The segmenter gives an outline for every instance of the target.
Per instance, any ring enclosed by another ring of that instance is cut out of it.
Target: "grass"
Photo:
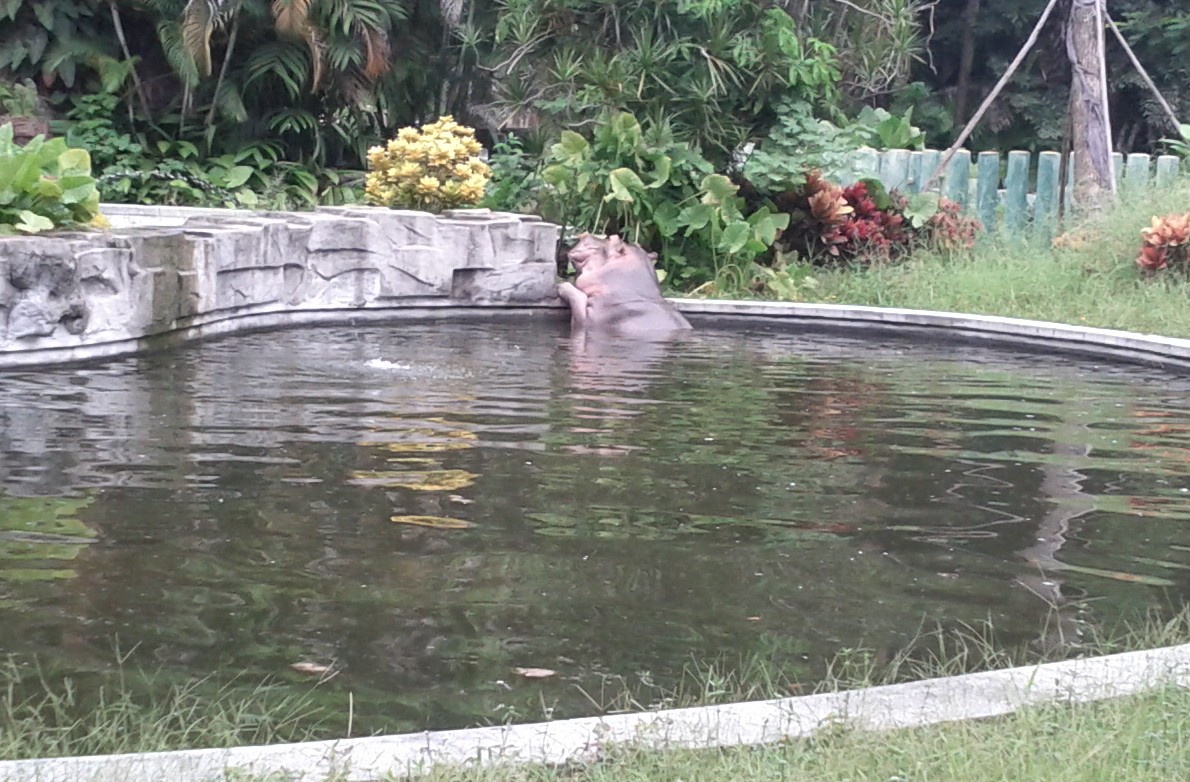
[[[991,782],[995,780],[1034,782],[1088,782],[1190,779],[1190,690],[1172,687],[1137,697],[1078,707],[1050,706],[1025,710],[1007,718],[877,734],[829,730],[814,739],[760,747],[718,750],[654,752],[631,749],[615,752],[599,763],[570,768],[516,767],[441,770],[426,777],[427,782],[665,782],[719,782],[723,780],[857,782]]]
[[[0,760],[251,745],[326,738],[327,714],[316,707],[311,697],[278,684],[198,679],[180,683],[167,683],[161,675],[128,671],[119,663],[114,674],[86,682],[86,686],[71,678],[50,680],[37,666],[22,666],[11,659],[0,666]]]
[[[831,727],[812,738],[756,747],[661,752],[631,747],[614,749],[597,763],[564,767],[527,766],[440,768],[423,778],[428,782],[697,782],[792,780],[803,782],[1092,782],[1190,779],[1190,689],[1173,685],[1143,695],[1086,705],[1051,705],[1025,709],[1007,717],[874,734]],[[873,664],[871,656],[858,650],[839,657],[823,690],[837,690],[1005,667],[1025,663],[1025,651],[998,648],[987,627],[923,634],[913,648],[884,665]],[[1082,655],[1103,654],[1190,642],[1190,606],[1167,620],[1151,615],[1141,622],[1094,630],[1096,636],[1079,644]],[[788,686],[770,666],[760,664],[737,676],[714,668],[695,670],[688,684],[701,684],[713,703],[724,689],[743,689],[751,698],[777,695]],[[678,706],[698,699],[698,687],[687,687],[674,698]]]
[[[1092,705],[1035,707],[1005,718],[878,734],[857,733],[841,727],[822,730],[814,738],[760,747],[660,752],[630,747],[612,748],[600,762],[565,767],[521,766],[434,769],[426,778],[430,782],[662,782],[706,780],[922,780],[1059,780],[1068,781],[1190,779],[1190,689],[1171,687],[1139,696]],[[155,696],[151,681],[118,672],[101,694],[84,700],[72,684],[51,684],[46,677],[10,663],[0,670],[0,759],[232,746],[325,737],[326,717],[305,698],[284,695],[267,685],[247,690],[208,681],[165,687]],[[991,626],[924,633],[905,652],[880,665],[862,649],[841,654],[821,690],[834,690],[1006,667],[1040,659],[1024,647],[1006,649],[995,644]],[[631,693],[621,686],[595,710],[611,711],[730,702],[788,695],[792,686],[773,659],[751,659],[732,665],[691,666],[681,687],[658,700],[653,688]],[[1074,640],[1047,659],[1172,645],[1190,640],[1190,606],[1168,618],[1153,614],[1138,622],[1094,630],[1092,639]],[[285,782],[285,775],[255,776],[229,769],[225,779],[240,782]],[[343,774],[334,774],[321,782],[339,782]],[[21,696],[34,683],[37,694]]]
[[[1126,200],[1090,224],[1072,225],[1055,245],[1029,243],[1009,237],[983,238],[974,251],[947,257],[920,251],[903,262],[860,269],[798,269],[798,274],[810,273],[815,282],[813,287],[799,285],[797,295],[800,300],[875,306],[889,306],[1016,317],[1190,338],[1190,308],[1184,306],[1190,294],[1190,283],[1168,272],[1151,280],[1143,280],[1134,263],[1140,248],[1140,230],[1149,225],[1152,216],[1190,211],[1190,178],[1182,178],[1175,187],[1160,191],[1152,190]],[[720,291],[734,287],[730,283],[718,287]]]

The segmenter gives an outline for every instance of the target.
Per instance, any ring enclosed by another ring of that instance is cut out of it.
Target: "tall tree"
[[[1072,134],[1072,156],[1075,178],[1075,199],[1078,207],[1093,210],[1105,204],[1114,193],[1114,178],[1112,172],[1110,119],[1108,111],[1104,30],[1105,20],[1104,0],[1073,0],[1067,30],[1067,48],[1072,70],[1072,78],[1069,105]]]

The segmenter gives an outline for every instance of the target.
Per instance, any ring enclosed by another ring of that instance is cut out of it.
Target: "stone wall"
[[[167,335],[198,336],[219,323],[218,331],[234,330],[235,324],[268,325],[314,313],[369,313],[421,307],[555,304],[555,257],[559,228],[533,217],[480,210],[452,210],[442,215],[364,207],[330,207],[307,213],[259,213],[237,210],[110,206],[103,209],[114,227],[109,231],[58,233],[41,236],[0,238],[0,366],[44,363],[126,353],[145,347],[151,338]]]

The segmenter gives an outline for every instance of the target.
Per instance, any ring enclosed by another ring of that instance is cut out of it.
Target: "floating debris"
[[[324,680],[331,678],[339,672],[333,671],[332,666],[309,661],[300,661],[295,663],[291,664],[290,668],[296,672],[305,675],[319,677]]]
[[[523,667],[517,667],[513,669],[513,673],[525,679],[544,679],[553,677],[557,675],[557,671],[545,668]]]
[[[393,488],[403,488],[419,491],[454,491],[469,486],[478,478],[476,474],[461,470],[379,470],[377,471],[356,471],[352,473],[350,481],[353,485]]]
[[[454,518],[420,515],[393,515],[390,520],[394,523],[441,529],[465,529],[474,526],[471,522]]]

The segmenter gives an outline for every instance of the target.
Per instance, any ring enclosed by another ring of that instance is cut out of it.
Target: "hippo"
[[[639,337],[664,336],[693,328],[674,306],[663,298],[653,265],[653,257],[637,245],[626,243],[616,234],[605,239],[584,233],[567,255],[579,274],[573,284],[564,281],[558,285],[558,294],[570,306],[572,332],[589,331],[624,337]]]

